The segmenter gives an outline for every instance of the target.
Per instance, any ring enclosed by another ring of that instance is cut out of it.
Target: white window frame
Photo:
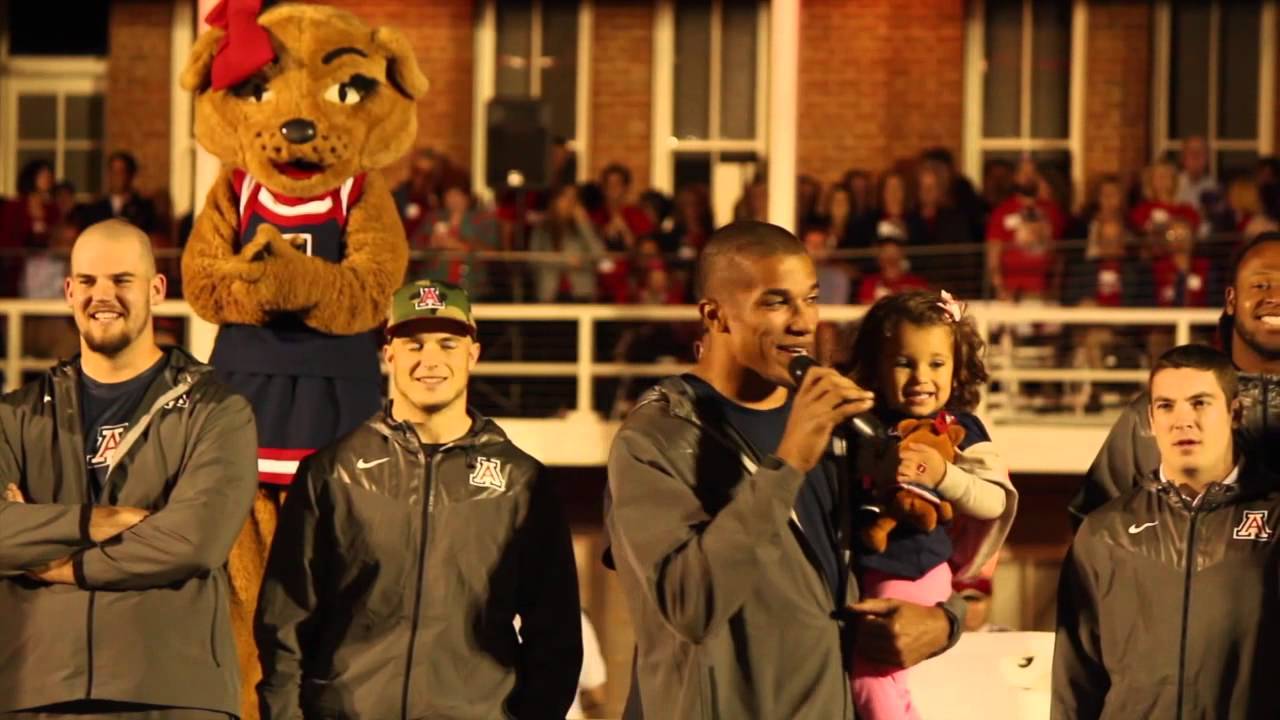
[[[18,98],[23,95],[55,95],[57,99],[57,124],[54,140],[39,142],[40,146],[48,145],[54,156],[54,173],[57,178],[65,177],[65,152],[69,150],[102,150],[105,164],[105,141],[64,139],[65,103],[67,95],[106,95],[105,62],[65,62],[61,59],[42,59],[38,61],[6,62],[0,86],[0,145],[6,149],[0,156],[0,186],[5,194],[16,195],[18,175],[22,169],[18,167],[17,157],[20,150],[33,145],[30,141],[20,148],[18,140]],[[85,188],[77,188],[79,196],[90,197]]]
[[[170,85],[171,89],[170,120],[170,192],[174,218],[180,218],[193,209],[195,202],[195,163],[197,145],[194,134],[194,95],[181,88],[180,78],[195,39],[196,29],[196,6],[191,0],[173,0],[173,10],[170,41],[171,51]]]
[[[63,178],[63,155],[65,150],[103,148],[105,161],[105,126],[103,142],[73,141],[68,145],[63,136],[65,97],[70,94],[100,94],[105,102],[107,62],[106,57],[58,56],[10,56],[8,26],[3,18],[7,17],[8,1],[0,0],[0,150],[0,194],[14,195],[21,167],[17,167],[18,139],[18,97],[22,94],[53,94],[58,96],[58,125],[54,143],[56,177]],[[89,197],[82,187],[77,189],[81,198]]]
[[[1208,110],[1206,139],[1209,147],[1210,174],[1216,177],[1218,172],[1218,152],[1256,151],[1261,157],[1275,153],[1275,126],[1276,64],[1280,57],[1277,51],[1277,0],[1262,0],[1260,11],[1258,116],[1256,140],[1222,139],[1217,138],[1219,99],[1219,57],[1221,10],[1221,0],[1210,2],[1208,90]],[[1157,0],[1153,10],[1153,74],[1151,112],[1151,155],[1153,162],[1168,150],[1181,151],[1182,140],[1170,137],[1169,119],[1170,97],[1169,91],[1172,44],[1172,8],[1170,0]]]
[[[755,152],[762,162],[767,159],[769,85],[770,75],[769,33],[770,9],[768,0],[759,0],[757,12],[755,119],[755,137],[751,139],[719,139],[721,99],[720,95],[723,0],[713,0],[711,9],[708,139],[680,139],[674,133],[675,73],[675,0],[655,0],[653,68],[651,167],[651,186],[670,195],[675,191],[675,156],[682,153]],[[731,177],[744,179],[753,168],[727,163],[717,163],[712,169],[714,196],[712,201],[717,223],[728,220],[723,209],[727,201],[730,206],[741,194],[741,183],[726,182]],[[727,180],[720,184],[717,179]]]
[[[983,176],[983,153],[990,151],[1006,151],[1027,152],[1062,150],[1069,151],[1071,158],[1071,181],[1076,199],[1083,198],[1085,168],[1083,146],[1085,86],[1087,59],[1088,8],[1086,0],[1072,0],[1071,66],[1069,70],[1068,135],[1066,139],[1039,139],[1031,137],[1032,115],[1032,84],[1033,0],[1022,0],[1023,10],[1020,85],[1020,135],[1013,137],[983,137],[985,49],[985,1],[975,0],[969,4],[966,24],[964,112],[963,119],[963,169],[968,176],[980,183]]]
[[[487,106],[496,94],[496,22],[497,0],[482,0],[477,6],[478,11],[475,17],[474,52],[473,129],[471,159],[473,192],[479,197],[488,197],[491,193],[485,182],[485,170],[487,163]],[[590,131],[591,65],[594,10],[594,0],[580,0],[578,12],[577,51],[577,71],[575,81],[575,137],[568,139],[575,156],[577,181],[590,179]],[[543,0],[532,0],[531,56],[540,56],[542,46]],[[540,93],[541,74],[530,69],[530,97],[538,97]]]

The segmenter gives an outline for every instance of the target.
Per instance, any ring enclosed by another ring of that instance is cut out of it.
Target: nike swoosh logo
[[[1131,524],[1127,531],[1131,534],[1135,534],[1150,527],[1152,527],[1158,524],[1158,522],[1150,522],[1141,525]]]
[[[357,468],[362,470],[371,468],[388,461],[391,458],[388,457],[372,461],[367,461],[363,458],[359,458],[356,464]]]

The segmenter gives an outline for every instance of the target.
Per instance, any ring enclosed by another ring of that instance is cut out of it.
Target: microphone
[[[868,440],[874,441],[878,446],[888,439],[888,434],[882,422],[870,412],[856,414],[849,420],[849,424],[856,434]],[[807,355],[796,355],[788,364],[788,373],[798,389],[806,373],[818,364],[813,358]]]

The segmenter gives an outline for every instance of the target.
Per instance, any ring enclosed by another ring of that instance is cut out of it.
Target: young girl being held
[[[875,481],[882,485],[896,483],[912,485],[951,503],[957,516],[953,525],[926,532],[901,524],[890,535],[885,551],[860,553],[858,562],[861,597],[893,598],[924,605],[940,604],[951,595],[953,578],[973,577],[998,551],[1012,523],[1018,497],[986,429],[973,413],[987,378],[983,360],[984,345],[970,319],[964,317],[964,306],[945,292],[913,291],[888,296],[875,303],[865,316],[852,348],[855,382],[876,393],[875,413],[891,432],[902,419],[930,419],[943,430],[956,423],[965,430],[953,462],[947,462],[937,450],[919,443],[898,444],[890,451],[897,459]],[[912,704],[905,670],[876,666],[860,660],[855,662],[852,681],[858,717],[873,720],[916,720],[920,717]]]

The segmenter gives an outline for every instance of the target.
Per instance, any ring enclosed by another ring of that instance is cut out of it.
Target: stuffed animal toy
[[[877,491],[878,511],[873,521],[861,530],[861,539],[868,548],[881,553],[887,548],[890,533],[901,523],[905,522],[924,532],[931,532],[940,523],[949,523],[954,515],[951,504],[926,488],[903,484],[895,484]],[[914,442],[926,445],[938,451],[947,463],[954,463],[959,443],[965,438],[965,429],[956,423],[947,423],[942,415],[937,419],[908,419],[900,421],[896,428],[900,443]]]
[[[260,675],[252,634],[253,613],[279,506],[301,458],[352,430],[379,410],[382,384],[376,332],[393,291],[404,279],[408,254],[406,238],[387,184],[377,171],[401,157],[416,139],[416,101],[428,88],[405,36],[389,27],[369,28],[350,13],[322,5],[282,4],[260,13],[260,0],[223,0],[207,17],[212,28],[196,40],[180,81],[195,94],[197,141],[224,164],[194,225],[181,261],[185,298],[199,316],[220,326],[211,361],[222,380],[251,401],[258,429],[260,489],[250,518],[231,553],[232,615],[243,681],[244,718],[258,717],[254,687]]]

